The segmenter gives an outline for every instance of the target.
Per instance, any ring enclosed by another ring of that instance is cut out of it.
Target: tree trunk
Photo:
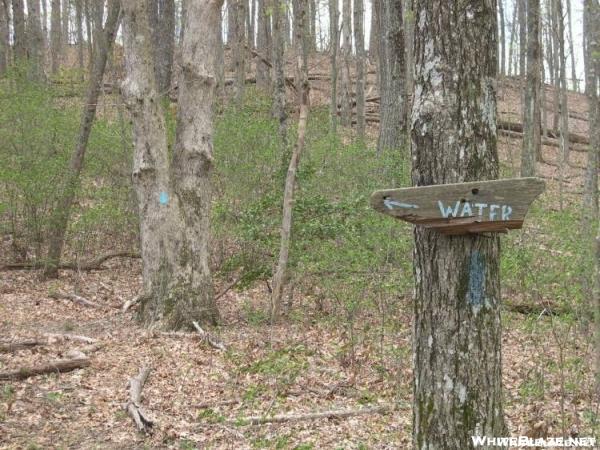
[[[71,159],[62,194],[58,201],[51,218],[52,228],[50,232],[48,256],[44,274],[47,278],[57,278],[60,259],[64,245],[66,231],[70,217],[71,208],[79,185],[80,174],[83,167],[85,155],[96,112],[107,60],[111,50],[117,32],[120,7],[119,0],[110,0],[107,21],[103,29],[97,30],[95,40],[95,57],[83,108],[77,141]]]
[[[43,42],[44,54],[48,46],[48,6],[46,0],[41,0],[41,16],[42,28]]]
[[[518,71],[514,66],[514,61],[513,57],[516,40],[517,13],[518,7],[516,3],[513,7],[513,15],[511,25],[511,29],[509,46],[508,67],[508,76],[511,76]]]
[[[364,7],[363,0],[354,0],[354,39],[356,50],[356,112],[357,134],[360,140],[364,140],[365,134],[365,62],[364,39],[363,27],[364,17]]]
[[[283,0],[273,0],[273,34],[272,32],[273,53],[272,57],[273,63],[274,88],[273,89],[273,114],[279,123],[279,133],[281,140],[283,153],[285,152],[286,146],[287,125],[285,79],[285,71],[284,50],[285,38],[283,34],[285,30],[285,10],[283,6]]]
[[[24,0],[12,0],[12,10],[13,32],[14,57],[16,62],[21,62],[25,60],[27,56],[26,45],[25,23],[24,10]]]
[[[10,43],[9,24],[9,13],[8,4],[6,0],[0,0],[0,76],[4,75],[7,69],[9,62]]]
[[[228,26],[227,31],[227,43],[232,49],[235,44],[236,40],[235,34],[236,32],[236,19],[237,13],[236,0],[227,0],[227,13],[228,11],[227,22]],[[234,64],[231,65],[234,67]]]
[[[413,44],[414,40],[414,16],[412,6],[412,0],[404,0],[403,6],[404,42],[405,56],[404,63],[406,67],[404,74],[405,85],[404,89],[405,95],[405,105],[401,107],[401,113],[404,121],[408,120],[408,116],[412,108],[412,100],[414,84],[413,80],[414,66]],[[402,127],[405,129],[406,125]]]
[[[521,157],[521,177],[531,177],[535,176],[536,170],[536,158],[540,151],[541,144],[540,125],[540,59],[539,38],[540,0],[527,0],[528,21],[527,26],[528,35],[527,40],[527,76],[525,93],[524,110],[524,124],[523,143]]]
[[[210,175],[212,164],[212,110],[215,84],[214,53],[221,1],[201,0],[188,3],[185,19],[185,33],[182,45],[182,72],[179,91],[176,142],[170,163],[164,114],[156,87],[146,0],[123,1],[126,79],[122,87],[133,116],[134,146],[133,180],[139,206],[144,295],[140,305],[139,318],[144,325],[168,329],[192,328],[192,321],[217,323],[218,313],[214,300],[208,255],[210,202]]]
[[[161,95],[166,95],[170,88],[174,53],[175,37],[175,5],[174,0],[150,0],[150,7],[153,36],[153,46],[155,62],[155,75],[159,91]]]
[[[233,49],[233,57],[235,72],[235,101],[238,106],[242,106],[245,84],[245,30],[245,4],[246,0],[234,0],[235,10],[235,33],[235,43]]]
[[[61,45],[62,50],[61,52],[64,56],[66,53],[66,51],[70,42],[69,35],[70,8],[70,0],[62,0],[62,11],[61,15],[62,23],[62,32],[61,30],[62,46]],[[103,5],[105,0],[102,0]]]
[[[414,307],[414,387],[413,448],[418,449],[474,449],[471,436],[505,436],[501,380],[501,352],[499,250],[499,237],[478,235],[450,237],[416,226],[415,230],[414,273],[416,285]],[[415,95],[412,116],[412,182],[416,186],[499,178],[496,130],[497,18],[495,0],[472,2],[466,8],[458,3],[439,0],[415,0],[415,34]]]
[[[341,96],[340,100],[341,106],[341,125],[349,127],[352,122],[351,95],[351,85],[350,64],[352,49],[351,20],[351,0],[343,0],[342,5],[342,43],[343,65],[341,71]]]
[[[247,11],[246,18],[247,41],[247,45],[249,49],[253,49],[255,47],[254,42],[254,29],[256,10],[255,12],[256,5],[255,0],[247,0],[247,3],[245,3],[245,7]]]
[[[506,75],[506,64],[505,41],[505,21],[504,4],[504,0],[498,0],[498,4],[499,10],[498,12],[499,16],[499,26],[500,32],[499,36],[500,40],[500,74],[504,76]]]
[[[330,104],[331,126],[332,131],[335,133],[337,126],[337,107],[338,103],[337,98],[337,76],[338,72],[337,61],[338,47],[339,49],[338,30],[339,19],[338,2],[335,0],[328,0],[329,12],[330,53],[331,77],[331,93]],[[377,2],[381,0],[373,0]]]
[[[377,10],[379,8],[378,3],[380,3],[380,0],[371,0],[371,19],[369,39],[369,50],[368,54],[371,62],[377,64],[378,53],[379,43],[378,43],[380,32],[379,22]]]
[[[519,75],[521,82],[522,86],[524,85],[523,81],[526,76],[526,66],[527,44],[527,11],[526,4],[527,0],[518,0],[518,9],[519,31]]]
[[[571,63],[571,68],[572,86],[575,91],[579,91],[579,85],[576,73],[576,65],[574,47],[574,39],[572,27],[571,1],[566,1],[569,41],[569,47]]]
[[[560,98],[560,60],[559,53],[558,22],[556,14],[556,0],[548,0],[549,6],[548,4],[550,18],[553,61],[554,73],[553,107],[553,130],[558,132],[559,126]]]
[[[83,9],[82,0],[75,0],[76,20],[77,45],[78,57],[78,66],[82,73],[82,78],[83,80],[84,60],[84,50],[83,27]]]
[[[257,49],[268,57],[271,51],[269,39],[270,33],[270,17],[268,14],[268,9],[267,0],[258,0],[257,9],[258,7],[257,24]],[[256,62],[256,73],[257,87],[267,92],[271,83],[270,76],[270,70],[266,63],[262,59],[258,58]]]
[[[567,94],[566,75],[565,40],[562,0],[554,0],[555,4],[555,17],[557,20],[557,26],[556,28],[557,34],[559,61],[559,96],[560,100],[559,105],[560,131],[560,154],[561,152],[559,167],[559,196],[560,208],[562,211],[564,197],[563,193],[565,172],[567,168],[569,157],[568,124],[568,109]]]
[[[380,109],[380,127],[377,147],[379,154],[385,150],[395,150],[400,149],[402,142],[402,131],[405,127],[405,91],[404,38],[402,4],[402,0],[383,0],[381,4],[380,21],[381,38],[380,43],[380,92],[381,96]]]
[[[28,11],[27,26],[28,44],[29,64],[28,69],[29,79],[40,82],[45,80],[44,65],[44,56],[43,39],[40,16],[40,4],[39,0],[28,1]]]
[[[289,257],[289,249],[291,241],[292,220],[296,175],[301,155],[304,149],[306,129],[309,109],[309,94],[308,73],[306,61],[306,53],[305,38],[299,34],[306,31],[306,20],[307,0],[298,0],[297,6],[299,10],[294,14],[299,22],[296,27],[297,33],[294,40],[295,44],[295,53],[297,64],[297,71],[300,75],[298,86],[300,90],[300,109],[298,125],[298,137],[291,156],[285,182],[282,215],[281,239],[278,263],[273,276],[273,289],[271,301],[271,320],[277,320],[281,314],[283,293],[287,278],[287,268]]]
[[[53,76],[59,71],[60,66],[62,38],[61,33],[62,33],[61,20],[61,5],[60,0],[52,0],[51,5],[51,30],[50,43],[51,57],[51,72]]]

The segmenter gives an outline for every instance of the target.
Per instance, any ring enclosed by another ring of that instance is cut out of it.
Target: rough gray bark
[[[29,57],[28,72],[29,79],[40,82],[45,80],[44,65],[44,54],[43,37],[40,16],[40,5],[39,0],[28,1],[27,35],[28,41],[28,53]]]
[[[331,79],[331,93],[330,104],[331,126],[332,131],[335,132],[337,127],[337,107],[338,103],[337,98],[337,76],[338,72],[337,61],[337,57],[339,45],[338,34],[338,27],[339,19],[338,4],[336,0],[328,0],[329,12],[330,53]]]
[[[123,3],[126,77],[123,90],[133,117],[134,135],[133,181],[138,201],[143,272],[144,297],[140,304],[139,319],[144,325],[169,329],[192,328],[192,321],[216,323],[218,319],[218,312],[214,301],[208,251],[210,206],[211,202],[210,175],[212,164],[212,112],[215,83],[214,53],[221,1],[203,0],[188,3],[185,19],[185,33],[182,45],[182,72],[179,89],[176,141],[171,162],[169,158],[164,114],[156,87],[146,0],[132,0]]]
[[[380,28],[381,32],[380,47],[380,94],[381,99],[380,110],[380,127],[377,148],[379,152],[392,149],[400,149],[402,132],[405,127],[405,72],[404,55],[405,49],[403,23],[402,0],[385,0],[381,2],[380,19]]]
[[[75,0],[76,24],[77,43],[78,63],[78,67],[82,72],[84,68],[84,49],[83,26],[83,9],[82,0]],[[83,78],[83,72],[82,75]]]
[[[295,48],[296,66],[300,79],[296,86],[300,89],[299,104],[298,137],[290,159],[285,182],[282,213],[282,222],[280,248],[278,262],[274,272],[271,302],[271,320],[277,320],[281,314],[282,306],[283,291],[287,281],[287,271],[293,216],[294,193],[296,184],[296,174],[305,143],[305,137],[309,108],[309,94],[308,73],[306,61],[306,53],[305,36],[300,35],[306,30],[306,18],[307,0],[298,0],[296,18],[300,22],[296,25]]]
[[[70,12],[70,0],[62,0],[62,10],[61,14],[62,26],[61,36],[62,40],[61,51],[64,54],[68,47],[70,41],[69,34]],[[104,1],[101,2],[104,3]]]
[[[343,0],[342,5],[342,52],[343,58],[341,72],[340,100],[341,106],[341,125],[349,127],[352,122],[351,95],[351,86],[350,63],[352,48],[351,20],[351,0]]]
[[[415,226],[414,276],[416,285],[414,307],[414,387],[413,448],[418,449],[473,449],[472,435],[505,436],[501,379],[501,354],[499,240],[496,236],[447,237]],[[442,0],[415,0],[415,95],[412,113],[412,181],[415,186],[494,179],[499,175],[496,129],[497,20],[496,0],[483,0],[462,5]]]
[[[150,0],[150,17],[153,34],[153,44],[155,63],[155,75],[159,91],[162,95],[166,95],[170,88],[174,54],[175,38],[175,5],[174,0]]]
[[[414,63],[413,45],[414,39],[414,15],[412,7],[412,0],[404,0],[403,6],[404,30],[403,28],[405,56],[404,62],[406,69],[404,72],[404,77],[405,105],[401,108],[401,112],[405,121],[407,120],[406,116],[409,114],[412,108],[412,98],[414,85],[413,81]]]
[[[521,177],[530,177],[535,176],[536,170],[536,160],[541,148],[540,121],[540,41],[539,30],[540,8],[540,0],[527,0],[527,30],[528,34],[527,41],[527,74],[524,107],[524,123],[523,143],[521,155]]]
[[[13,35],[14,57],[17,62],[25,60],[27,56],[26,45],[25,20],[24,13],[24,0],[12,0],[12,11],[13,31]]]
[[[0,77],[4,74],[8,67],[10,56],[10,44],[9,25],[10,21],[9,16],[9,10],[7,0],[0,0]]]
[[[365,61],[364,38],[363,26],[364,18],[364,5],[363,0],[354,0],[354,39],[356,51],[356,112],[357,134],[360,139],[364,139],[365,135]]]
[[[51,219],[52,228],[50,232],[49,247],[44,275],[48,278],[57,278],[60,265],[60,259],[64,245],[66,231],[70,217],[71,208],[76,194],[92,127],[95,119],[98,100],[101,92],[103,78],[108,57],[111,51],[118,27],[120,7],[119,0],[110,0],[107,20],[103,29],[97,30],[94,42],[96,48],[94,53],[95,57],[83,108],[77,141],[71,157],[69,168],[61,195],[54,210]]]
[[[51,0],[51,24],[50,39],[51,61],[51,72],[53,75],[57,73],[60,67],[62,38],[61,13],[61,4],[60,0]]]
[[[310,17],[308,21],[309,32],[308,39],[308,46],[307,50],[311,53],[315,52],[317,47],[316,40],[316,34],[317,12],[317,8],[318,2],[315,0],[309,0]]]
[[[257,48],[265,55],[269,55],[271,51],[270,40],[270,17],[268,14],[268,0],[258,0],[257,9]],[[257,87],[265,91],[268,91],[271,83],[270,74],[270,70],[267,64],[262,59],[258,58],[256,62],[256,75]]]
[[[285,12],[283,0],[273,0],[273,30],[272,34],[273,52],[272,56],[273,64],[273,114],[279,123],[279,134],[282,141],[282,149],[286,149],[287,121],[285,87],[285,71],[284,50],[285,38],[283,34],[285,30]]]
[[[505,19],[504,4],[504,0],[498,0],[498,4],[499,26],[500,32],[499,36],[500,42],[500,74],[504,76],[506,75],[506,64],[505,41]]]
[[[513,56],[515,47],[516,37],[517,16],[517,12],[518,8],[516,4],[513,7],[513,15],[511,25],[510,40],[509,45],[508,68],[508,76],[511,76],[518,71],[514,66],[514,60]]]
[[[371,8],[371,19],[369,39],[369,51],[368,53],[370,61],[378,64],[377,60],[378,56],[378,50],[379,46],[378,42],[380,30],[377,9],[379,8],[378,3],[380,3],[380,0],[370,0]]]
[[[235,9],[234,21],[235,33],[234,31],[235,40],[233,46],[233,58],[235,77],[235,102],[240,107],[243,101],[245,82],[245,28],[245,20],[246,16],[245,11],[245,4],[246,0],[234,0],[234,11]]]
[[[236,19],[237,13],[236,0],[228,0],[227,3],[227,44],[232,48],[236,41],[235,35],[236,31]]]
[[[293,14],[294,44],[295,56],[300,59],[295,70],[295,83],[298,102],[298,106],[302,104],[304,92],[302,85],[304,81],[304,73],[308,73],[308,56],[310,44],[309,43],[309,21],[308,0],[293,0]]]

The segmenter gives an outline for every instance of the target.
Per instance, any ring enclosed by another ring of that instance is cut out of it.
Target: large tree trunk
[[[21,62],[25,60],[27,56],[26,45],[25,20],[24,13],[24,0],[12,0],[12,10],[13,32],[14,57],[16,62]]]
[[[40,15],[40,4],[39,0],[28,1],[28,11],[27,28],[29,61],[28,72],[30,79],[40,82],[45,80],[44,63],[44,53],[43,38]]]
[[[171,78],[174,54],[175,36],[175,4],[174,0],[150,0],[151,21],[153,33],[153,44],[155,63],[155,75],[159,91],[162,95],[166,95],[170,88],[171,84]]]
[[[539,38],[540,0],[527,0],[528,20],[527,26],[528,34],[527,43],[528,47],[527,52],[527,76],[525,93],[524,110],[524,127],[521,163],[521,177],[530,177],[535,176],[536,170],[536,162],[537,156],[540,152],[541,143],[540,126],[540,57]]]
[[[133,116],[134,134],[134,149],[133,182],[138,199],[144,292],[138,317],[144,325],[168,329],[191,328],[193,321],[217,323],[218,315],[214,298],[209,263],[210,174],[212,165],[212,110],[215,85],[214,54],[221,2],[210,0],[188,1],[185,22],[186,31],[182,45],[182,76],[179,89],[176,143],[170,163],[164,114],[156,87],[146,0],[123,1],[126,75],[123,89]]]
[[[339,45],[338,34],[338,29],[339,17],[338,4],[337,0],[328,0],[329,12],[329,24],[330,46],[331,85],[330,109],[331,119],[331,128],[334,133],[337,127],[337,107],[338,103],[337,98],[337,78],[338,72],[337,61],[337,57]],[[373,0],[377,2],[381,0]]]
[[[402,4],[402,0],[383,0],[381,4],[380,17],[380,28],[381,32],[380,47],[380,112],[381,116],[378,142],[377,146],[378,152],[391,149],[395,150],[401,147],[402,131],[405,127],[405,91],[404,38]]]
[[[62,38],[61,33],[62,33],[61,18],[61,4],[60,0],[52,0],[51,5],[51,33],[50,40],[51,62],[51,72],[54,76],[58,71],[60,67]]]
[[[9,10],[7,0],[0,0],[0,77],[6,72],[9,62],[10,45],[9,22]]]
[[[301,35],[306,32],[306,13],[308,0],[297,0],[295,14],[297,23],[295,27],[296,35],[294,39],[295,45],[295,53],[297,64],[296,70],[299,75],[297,86],[299,90],[299,106],[298,137],[291,156],[285,182],[282,213],[282,220],[280,249],[278,262],[274,272],[271,305],[271,320],[277,320],[281,314],[282,306],[283,291],[287,281],[287,270],[293,218],[294,193],[296,184],[296,174],[305,142],[305,137],[309,108],[309,96],[308,73],[306,59],[307,51],[305,43],[306,36]]]
[[[350,64],[352,49],[351,20],[351,0],[343,0],[342,5],[342,49],[343,59],[341,71],[341,94],[340,98],[341,108],[341,125],[350,127],[352,120],[351,95],[351,83]]]
[[[499,237],[481,235],[450,237],[416,226],[415,230],[414,273],[416,286],[414,308],[414,387],[413,448],[418,449],[471,449],[474,445],[470,436],[505,436],[501,379],[501,353],[499,247]],[[466,6],[443,0],[415,0],[415,95],[412,113],[412,182],[416,186],[494,179],[499,175],[496,129],[497,20],[495,0],[471,2]]]
[[[356,51],[356,110],[357,132],[359,139],[364,139],[365,135],[365,62],[364,39],[363,25],[364,19],[364,5],[363,0],[354,0],[354,39]]]
[[[62,194],[53,213],[51,220],[52,228],[50,234],[48,255],[44,275],[49,278],[58,278],[58,269],[63,248],[66,231],[70,217],[71,208],[76,194],[92,127],[95,119],[97,106],[107,61],[117,32],[120,7],[119,0],[111,0],[109,4],[108,16],[104,29],[97,30],[94,41],[96,48],[94,53],[95,57],[83,108],[77,141],[71,159]]]

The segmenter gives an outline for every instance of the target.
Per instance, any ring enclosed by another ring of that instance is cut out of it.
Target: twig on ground
[[[145,383],[151,370],[151,367],[144,367],[140,369],[138,376],[129,379],[128,383],[129,391],[129,399],[123,407],[133,420],[138,430],[143,433],[148,434],[152,431],[152,427],[154,426],[154,422],[148,418],[147,414],[143,410],[141,406],[141,394]]]
[[[64,299],[72,301],[83,306],[91,307],[101,309],[105,309],[105,306],[99,304],[88,300],[83,297],[79,296],[75,294],[66,294],[58,292],[54,292],[49,295],[50,298],[57,299]]]
[[[206,342],[212,347],[222,351],[226,351],[226,347],[223,342],[218,339],[202,329],[199,324],[195,321],[191,322],[195,328],[202,339]]]
[[[4,342],[0,343],[0,353],[13,353],[19,350],[30,348],[37,346],[41,346],[46,345],[46,342],[38,340],[32,339],[34,340],[29,340],[8,342]]]

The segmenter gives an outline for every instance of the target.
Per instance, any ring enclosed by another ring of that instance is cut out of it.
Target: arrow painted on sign
[[[406,209],[418,209],[419,207],[418,205],[399,202],[388,198],[384,198],[384,204],[387,209],[401,208]]]

